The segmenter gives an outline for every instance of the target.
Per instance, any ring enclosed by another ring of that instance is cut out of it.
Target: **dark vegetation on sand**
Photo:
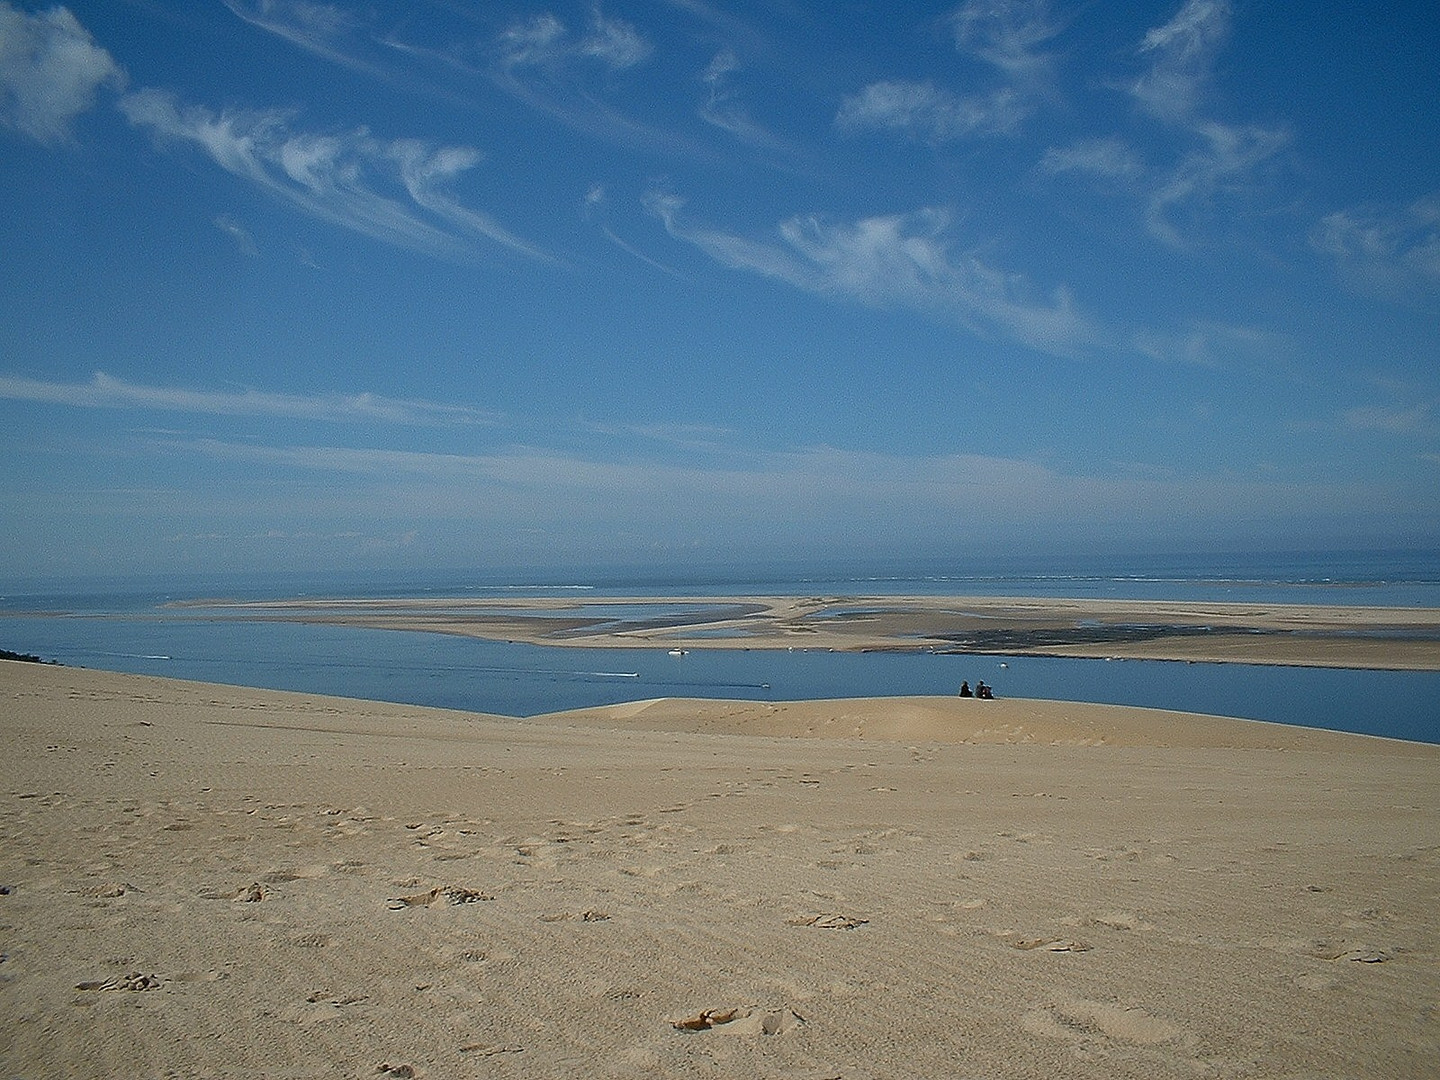
[[[56,661],[48,661],[34,654],[20,653],[5,649],[0,649],[0,660],[7,660],[23,662],[56,664]]]

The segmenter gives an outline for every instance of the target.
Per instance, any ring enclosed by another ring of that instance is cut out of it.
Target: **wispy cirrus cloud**
[[[1064,29],[1064,23],[1053,15],[1046,0],[971,0],[958,8],[948,17],[958,48],[983,60],[1020,82],[1032,82],[1048,68],[1051,58],[1039,48],[1059,34]]]
[[[1111,180],[1134,180],[1145,173],[1145,165],[1139,154],[1123,140],[1117,137],[1078,140],[1066,147],[1048,149],[1041,161],[1041,168],[1051,174],[1073,172]]]
[[[845,133],[896,130],[933,145],[969,137],[1012,133],[1030,115],[1048,80],[1050,59],[1039,47],[1059,33],[1063,25],[1051,16],[1047,0],[970,0],[947,16],[957,50],[992,66],[1001,76],[1000,84],[982,92],[959,94],[928,80],[879,80],[844,98],[835,116],[835,128]]]
[[[653,45],[633,25],[618,19],[605,17],[597,6],[592,12],[590,30],[579,40],[578,51],[581,56],[599,60],[613,70],[622,70],[636,66],[648,59],[654,50]]]
[[[487,79],[499,90],[580,134],[633,150],[676,153],[703,160],[717,160],[716,155],[681,135],[636,118],[607,100],[612,82],[650,57],[654,47],[637,29],[618,20],[606,19],[596,8],[588,30],[577,34],[555,15],[547,13],[513,23],[488,45],[489,56],[477,66],[473,58],[450,49],[439,51],[406,46],[407,51],[462,72]]]
[[[1166,333],[1148,330],[1139,331],[1132,336],[1131,343],[1138,352],[1158,361],[1208,368],[1236,370],[1272,362],[1275,357],[1286,355],[1292,348],[1291,342],[1282,335],[1256,327],[1202,320],[1182,331]]]
[[[596,183],[591,185],[582,202],[583,213],[587,220],[592,220],[596,222],[603,236],[611,243],[629,255],[654,269],[672,277],[683,278],[682,274],[674,268],[661,262],[647,254],[620,236],[607,221],[608,196],[604,185]]]
[[[0,374],[0,398],[73,407],[151,410],[200,415],[258,416],[334,422],[381,422],[400,425],[494,424],[496,416],[472,408],[385,397],[369,393],[346,395],[295,395],[255,390],[217,391],[147,385],[129,382],[98,372],[88,382],[66,383]]]
[[[1403,207],[1370,205],[1341,210],[1327,215],[1310,231],[1310,243],[1315,250],[1332,258],[1345,279],[1358,289],[1391,300],[1407,300],[1440,293],[1440,193],[1432,194]]]
[[[717,52],[701,75],[701,82],[706,86],[706,97],[698,109],[698,116],[707,123],[731,135],[742,143],[763,150],[782,153],[790,157],[798,157],[802,155],[796,147],[754,119],[742,102],[732,84],[734,75],[742,68],[736,52],[727,48]]]
[[[382,529],[397,519],[433,533],[446,520],[464,520],[467,535],[474,536],[476,510],[487,526],[511,533],[563,520],[566,535],[614,539],[614,529],[655,538],[728,544],[735,540],[772,542],[777,534],[812,540],[852,538],[859,527],[880,542],[953,541],[958,534],[992,538],[1039,532],[1073,538],[1077,530],[1104,533],[1123,520],[1127,532],[1164,532],[1224,522],[1279,522],[1382,505],[1390,495],[1369,485],[1290,481],[1269,477],[1187,475],[1125,462],[1097,472],[1076,473],[1033,459],[971,454],[903,455],[856,451],[821,445],[677,463],[634,454],[617,461],[525,445],[471,455],[328,446],[269,446],[213,440],[154,441],[154,450],[261,468],[269,475],[290,474],[286,491],[305,500],[307,521],[315,517],[309,486],[323,484],[325,511],[350,516],[363,512],[367,528]],[[686,515],[674,515],[676,504],[692,508]]]
[[[219,215],[213,219],[213,223],[218,230],[231,238],[242,253],[252,256],[258,254],[258,250],[250,233],[239,221],[227,215]]]
[[[999,134],[1013,130],[1029,114],[1029,108],[1011,87],[1000,88],[988,94],[960,96],[926,82],[882,81],[867,85],[859,92],[843,100],[835,118],[836,128],[847,133],[888,130],[904,132],[925,142],[942,143],[972,135]]]
[[[387,77],[385,69],[360,57],[355,41],[368,37],[368,28],[353,12],[335,5],[311,0],[221,0],[236,16],[255,27],[264,30],[324,59],[370,76]]]
[[[1289,144],[1287,132],[1255,126],[1235,126],[1206,121],[1197,124],[1195,130],[1202,140],[1202,146],[1186,154],[1149,194],[1145,218],[1148,229],[1154,237],[1173,247],[1184,247],[1185,241],[1181,219],[1203,216],[1205,209],[1220,195],[1245,193],[1252,188],[1256,168],[1276,155]]]
[[[735,101],[732,92],[727,85],[730,77],[741,67],[738,58],[733,50],[723,49],[715,55],[701,76],[701,80],[707,88],[707,98],[699,110],[700,117],[708,123],[742,137],[752,130],[753,123]]]
[[[497,43],[502,65],[509,67],[552,65],[575,53],[574,47],[565,42],[566,27],[555,15],[547,13],[511,25],[500,36]]]
[[[1205,85],[1209,81],[1214,60],[1229,35],[1232,10],[1228,0],[1189,0],[1169,22],[1149,30],[1139,46],[1138,54],[1149,60],[1149,67],[1127,89],[1145,112],[1166,120],[1183,120],[1194,113]]]
[[[1402,404],[1356,406],[1344,411],[1343,418],[1345,425],[1352,430],[1384,433],[1394,435],[1415,435],[1433,438],[1440,434],[1440,400],[1424,400]]]
[[[701,32],[714,39],[731,43],[753,53],[767,52],[773,47],[770,39],[750,22],[731,12],[699,0],[659,0],[664,5],[686,14],[705,29]]]
[[[736,457],[746,453],[736,430],[712,424],[696,423],[624,424],[587,421],[582,424],[583,430],[590,434],[628,441],[639,440],[646,444],[683,452]]]
[[[202,150],[219,166],[304,212],[378,240],[434,256],[465,259],[478,253],[482,239],[535,259],[549,259],[543,251],[504,228],[486,213],[466,208],[446,192],[445,185],[480,162],[480,152],[470,147],[439,146],[413,139],[381,140],[362,128],[343,133],[316,133],[295,129],[293,113],[275,110],[227,110],[217,113],[200,106],[181,106],[174,94],[147,88],[121,98],[119,107],[133,125],[148,129],[161,143],[188,143]]]
[[[1236,203],[1259,190],[1261,168],[1274,160],[1291,143],[1288,131],[1251,124],[1229,124],[1206,118],[1198,110],[1204,89],[1211,77],[1215,57],[1228,38],[1232,12],[1229,0],[1188,0],[1170,21],[1147,31],[1137,51],[1151,63],[1143,75],[1123,87],[1150,117],[1162,121],[1176,151],[1169,164],[1147,165],[1126,141],[1115,135],[1079,140],[1066,147],[1051,147],[1041,159],[1040,168],[1051,175],[1071,174],[1124,183],[1141,199],[1144,223],[1151,236],[1177,250],[1208,231],[1203,227],[1216,221],[1221,200]],[[1163,156],[1151,151],[1152,160]]]
[[[1103,333],[1080,310],[1063,286],[1042,297],[1022,276],[992,268],[973,255],[953,252],[948,236],[950,214],[930,208],[913,214],[876,216],[851,223],[832,223],[816,217],[792,217],[777,226],[779,241],[752,239],[684,219],[682,200],[672,194],[655,192],[647,196],[647,205],[675,238],[692,244],[724,265],[776,279],[817,295],[847,299],[878,307],[906,307],[986,335],[997,333],[1045,351],[1067,356],[1101,340]]]
[[[374,9],[359,12],[309,0],[223,0],[238,17],[324,59],[383,81],[474,105],[471,89],[453,90],[452,78],[482,79],[521,102],[579,132],[624,146],[695,150],[678,137],[652,127],[610,105],[594,84],[596,77],[613,78],[644,63],[654,52],[654,44],[634,25],[593,8],[587,23],[578,31],[549,11],[514,20],[498,33],[478,42],[459,38],[440,44],[409,39],[403,22],[391,28],[381,25]],[[420,73],[443,71],[449,77],[435,80]],[[402,57],[412,64],[396,64]]]
[[[497,43],[501,64],[507,68],[536,67],[554,68],[578,60],[593,60],[613,71],[625,70],[641,63],[651,55],[654,47],[633,25],[618,19],[606,18],[597,7],[592,11],[590,25],[584,33],[575,34],[554,14],[546,13],[513,23],[499,37]]]
[[[93,106],[97,91],[102,88],[123,89],[126,75],[106,50],[98,46],[69,10],[61,6],[32,15],[0,1],[0,126],[11,128],[44,145],[57,145],[70,140],[72,120]]]

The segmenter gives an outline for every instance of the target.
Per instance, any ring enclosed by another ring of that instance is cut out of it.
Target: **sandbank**
[[[1431,1077],[1440,1072],[1440,747],[1333,732],[1091,704],[918,698],[788,703],[652,701],[525,720],[0,661],[0,1071],[30,1077],[196,1076],[411,1077],[1170,1077]]]
[[[656,597],[408,599],[313,598],[228,604],[218,601],[191,602],[180,606],[210,609],[215,617],[328,623],[562,646],[691,649],[723,648],[927,651],[1293,665],[1406,670],[1440,670],[1440,609],[1356,606],[994,597],[884,596],[809,597],[670,597]]]

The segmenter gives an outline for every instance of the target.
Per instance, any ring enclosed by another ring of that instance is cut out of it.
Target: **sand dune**
[[[1171,713],[1054,703],[903,699],[782,704],[659,701],[524,720],[0,662],[0,1069],[12,1076],[573,1077],[1431,1077],[1440,1072],[1440,782],[1440,747]]]

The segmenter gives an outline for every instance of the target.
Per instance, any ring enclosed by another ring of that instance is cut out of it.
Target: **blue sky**
[[[1440,545],[1440,22],[1432,4],[1266,4],[1212,0],[1122,5],[1011,0],[916,4],[616,0],[602,4],[441,0],[78,0],[63,7],[0,0],[0,501],[9,575],[580,563],[701,564],[748,558],[1216,550]]]

